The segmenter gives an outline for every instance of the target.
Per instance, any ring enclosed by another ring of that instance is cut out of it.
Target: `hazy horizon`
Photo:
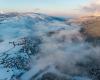
[[[58,0],[60,1],[56,0],[0,0],[0,11],[3,12],[3,11],[8,12],[37,12],[49,14],[54,15],[79,15],[84,14],[84,11],[81,10],[84,6],[89,4],[92,3],[93,0],[75,0],[77,1],[73,0]]]

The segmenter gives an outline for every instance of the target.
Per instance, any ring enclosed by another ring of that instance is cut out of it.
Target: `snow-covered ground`
[[[99,59],[99,52],[100,54],[99,46],[95,47],[93,47],[90,43],[86,42],[85,43],[85,38],[80,32],[80,30],[82,26],[78,26],[77,24],[70,23],[70,25],[67,21],[71,19],[48,16],[43,14],[35,13],[23,13],[19,14],[19,13],[15,15],[16,14],[8,14],[0,15],[1,22],[0,23],[0,80],[46,80],[50,80],[48,79],[38,79],[41,78],[45,73],[50,72],[56,74],[62,77],[64,76],[66,79],[63,80],[95,80],[94,79],[93,75],[91,78],[91,74],[86,70],[91,66],[89,65],[94,66],[88,63],[89,62],[91,62],[91,58],[95,57],[97,61],[99,62],[97,59]],[[85,65],[85,62],[87,66],[82,66],[80,65]],[[61,80],[63,79],[58,79]],[[3,15],[3,19],[2,17]],[[90,58],[89,56],[90,54]]]

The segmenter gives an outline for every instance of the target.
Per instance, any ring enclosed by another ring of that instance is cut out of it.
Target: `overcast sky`
[[[77,14],[82,13],[80,9],[81,9],[82,6],[83,8],[84,12],[85,11],[84,9],[86,9],[86,11],[89,11],[88,8],[89,10],[90,6],[83,6],[85,5],[89,5],[94,1],[100,1],[100,0],[0,0],[0,10],[3,11],[22,11],[29,12],[33,11],[45,13],[49,14],[60,15],[75,14]]]

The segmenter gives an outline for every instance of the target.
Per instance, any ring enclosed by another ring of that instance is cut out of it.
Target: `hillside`
[[[83,21],[82,24],[84,26],[85,32],[83,33],[87,33],[85,34],[95,38],[99,38],[100,36],[100,17],[96,17],[92,19],[91,18],[88,20]]]
[[[100,70],[100,46],[94,46],[88,42],[85,41],[86,37],[81,33],[80,32],[82,28],[86,31],[85,32],[94,37],[93,33],[90,34],[90,29],[85,27],[85,24],[84,26],[77,24],[74,23],[76,22],[71,22],[72,18],[65,18],[53,16],[51,16],[39,13],[6,13],[4,14],[0,14],[0,80],[99,80],[100,76],[100,72],[97,70]],[[96,37],[98,37],[98,33],[95,33]],[[99,33],[99,28],[98,31]]]

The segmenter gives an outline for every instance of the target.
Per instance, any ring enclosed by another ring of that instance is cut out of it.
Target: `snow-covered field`
[[[65,18],[48,16],[43,14],[35,13],[9,13],[7,14],[0,14],[0,80],[99,80],[100,76],[100,64],[99,66],[100,59],[99,61],[100,53],[100,46],[94,46],[90,43],[85,41],[86,37],[81,34],[79,30],[83,27],[73,23],[69,23],[70,18]]]

